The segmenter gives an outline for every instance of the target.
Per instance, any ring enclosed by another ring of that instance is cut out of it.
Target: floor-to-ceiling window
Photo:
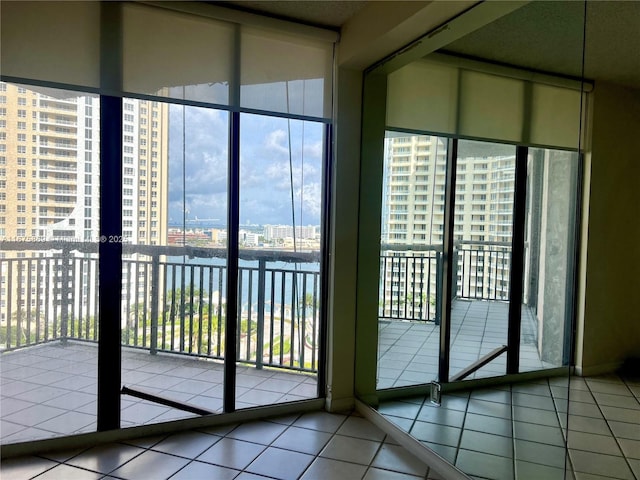
[[[35,87],[2,82],[2,123],[1,207],[2,239],[3,386],[3,423],[22,410],[29,419],[3,431],[2,443],[54,435],[117,428],[322,397],[324,306],[323,298],[324,248],[332,110],[333,33],[313,28],[303,32],[279,22],[261,22],[259,17],[243,16],[243,24],[213,19],[215,14],[127,4],[89,2],[78,9],[46,2],[3,8],[3,74]],[[56,378],[29,366],[49,350],[74,368],[58,365]],[[55,31],[63,27],[83,36],[83,47],[55,44]],[[31,400],[4,397],[8,391],[24,395],[27,381]],[[17,48],[43,64],[21,62]],[[50,58],[57,58],[62,69],[44,68]],[[25,32],[4,26],[8,23],[30,25]],[[64,391],[49,384],[67,381]],[[36,237],[27,251],[21,242]],[[51,87],[66,85],[70,95]],[[48,38],[48,42],[34,42],[34,35]],[[84,62],[87,51],[96,57]]]
[[[0,240],[2,244],[0,255],[0,349],[2,353],[1,381],[2,443],[11,443],[96,430],[97,370],[95,350],[90,343],[97,341],[99,324],[97,276],[98,270],[100,172],[99,101],[98,96],[53,88],[41,88],[6,82],[0,82]]]

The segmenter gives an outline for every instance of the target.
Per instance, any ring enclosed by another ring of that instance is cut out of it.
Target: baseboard
[[[623,361],[618,361],[605,364],[595,365],[586,367],[580,366],[576,366],[575,369],[576,375],[584,377],[601,375],[605,374],[612,373],[620,369],[623,365]]]
[[[443,479],[454,480],[470,480],[470,477],[457,468],[409,434],[388,420],[374,409],[359,400],[356,400],[356,411],[379,428],[389,435],[404,448],[426,464],[432,470],[439,474]]]

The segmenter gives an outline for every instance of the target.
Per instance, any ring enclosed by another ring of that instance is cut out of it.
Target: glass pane
[[[515,146],[460,140],[457,165],[454,228],[453,277],[456,286],[452,301],[451,326],[450,378],[454,378],[472,364],[496,349],[507,345],[509,286],[515,176]],[[465,379],[506,374],[506,353],[501,355]]]
[[[574,255],[575,248],[578,154],[574,152],[531,148],[529,152],[528,167],[525,251],[520,358],[520,370],[525,371],[569,365],[568,339],[572,309]]]
[[[0,351],[2,394],[0,406],[3,444],[96,430],[98,280],[98,243],[100,146],[99,141],[99,101],[97,97],[74,92],[0,83],[0,238],[3,242],[0,254]]]
[[[387,132],[385,142],[382,212],[382,230],[380,264],[378,362],[377,389],[428,383],[438,377],[440,322],[439,304],[441,288],[447,143],[446,139],[433,136],[403,134],[395,132]]]
[[[122,356],[122,383],[133,392],[122,399],[122,425],[152,423],[194,415],[182,410],[168,408],[162,404],[138,399],[136,391],[198,407],[212,413],[221,411],[224,346],[224,299],[226,295],[226,250],[228,113],[216,110],[123,98],[123,235],[126,242],[123,249]]]
[[[317,380],[320,320],[320,235],[324,146],[323,124],[256,115],[242,114],[240,121],[240,205],[238,309],[236,403],[239,408],[317,397]]]

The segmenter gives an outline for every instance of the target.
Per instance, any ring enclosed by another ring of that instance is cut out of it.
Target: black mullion
[[[524,146],[517,146],[516,153],[513,227],[510,278],[509,277],[510,291],[508,320],[507,357],[507,374],[519,373],[519,366],[521,320],[521,308],[523,293],[524,250],[526,211],[526,193],[528,148]]]
[[[110,243],[110,239],[120,239],[122,234],[122,197],[121,193],[122,167],[122,123],[123,111],[121,98],[101,95],[100,100],[100,211],[99,220],[101,239],[99,246],[98,270],[99,328],[97,407],[97,431],[116,429],[120,427],[121,341],[121,300],[120,296],[122,288],[122,244],[117,241]]]
[[[238,324],[237,317],[238,313],[237,298],[238,291],[239,219],[240,168],[239,164],[240,136],[240,112],[232,112],[230,120],[229,159],[228,210],[227,227],[228,231],[227,260],[227,277],[226,281],[227,293],[227,309],[225,323],[224,388],[223,406],[225,414],[235,411],[236,363],[237,351],[235,338]]]
[[[227,254],[226,299],[227,310],[225,321],[225,337],[223,399],[223,410],[226,414],[235,411],[236,370],[237,348],[235,338],[237,334],[238,322],[239,234],[240,166],[240,113],[238,109],[240,105],[240,88],[241,68],[240,63],[241,41],[241,27],[237,24],[235,28],[232,56],[233,60],[232,77],[229,83],[230,102],[236,109],[229,114],[229,142],[228,173]]]
[[[452,301],[451,291],[453,287],[453,277],[454,267],[452,263],[455,259],[454,254],[454,234],[455,196],[455,177],[457,165],[458,139],[448,139],[445,193],[446,197],[445,206],[444,232],[442,272],[443,292],[441,299],[442,304],[439,358],[439,373],[438,378],[439,382],[448,382],[449,377],[451,324],[450,324]]]
[[[575,178],[575,183],[569,190],[575,193],[575,201],[574,208],[571,213],[573,219],[569,221],[569,225],[574,225],[574,230],[569,234],[568,239],[569,251],[572,252],[567,271],[571,272],[567,279],[567,292],[570,292],[570,299],[566,301],[565,314],[564,343],[563,341],[563,366],[570,366],[574,364],[575,360],[575,352],[576,322],[577,300],[576,289],[580,260],[580,254],[578,246],[581,244],[581,212],[583,192],[584,159],[582,153],[578,152],[577,174]]]

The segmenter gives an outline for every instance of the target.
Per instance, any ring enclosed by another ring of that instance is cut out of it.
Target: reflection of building
[[[418,135],[404,136],[394,135],[385,142],[385,167],[383,183],[383,204],[382,239],[387,255],[394,251],[394,246],[402,246],[393,256],[410,257],[406,260],[388,261],[381,268],[381,295],[386,300],[383,315],[389,316],[394,308],[404,307],[403,302],[417,303],[421,312],[417,318],[425,318],[424,305],[435,300],[437,263],[436,250],[441,251],[444,237],[444,215],[447,147],[445,138]],[[509,267],[508,246],[500,244],[511,241],[514,189],[515,149],[504,152],[505,148],[483,144],[481,153],[472,151],[476,144],[468,143],[466,149],[460,151],[457,163],[454,227],[454,241],[463,243],[458,244],[457,280],[466,297],[487,296],[502,298],[508,290]],[[492,242],[488,246],[477,242]],[[496,279],[502,283],[495,286]]]

